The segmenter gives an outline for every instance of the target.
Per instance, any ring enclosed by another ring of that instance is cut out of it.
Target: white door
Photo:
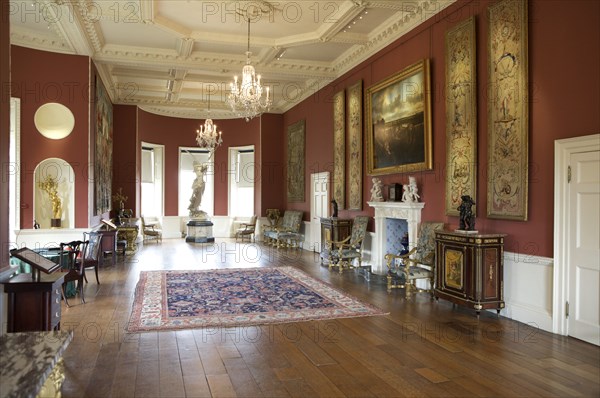
[[[314,252],[320,252],[321,236],[321,232],[320,217],[328,217],[329,201],[329,194],[328,190],[329,184],[329,173],[327,172],[311,174],[311,244]]]
[[[568,248],[569,298],[568,335],[600,346],[600,215],[600,152],[587,152],[573,153],[570,158],[571,177],[569,187],[569,221],[567,238],[569,242]]]

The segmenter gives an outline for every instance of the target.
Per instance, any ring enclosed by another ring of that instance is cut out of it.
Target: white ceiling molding
[[[32,7],[42,10],[46,18],[31,18],[26,15],[11,15],[11,43],[36,49],[69,54],[91,56],[114,104],[138,105],[149,112],[170,116],[193,118],[203,118],[207,86],[214,92],[215,98],[211,103],[211,115],[214,119],[235,117],[224,102],[234,75],[239,74],[246,61],[245,53],[248,39],[244,17],[247,12],[253,13],[250,39],[251,59],[265,85],[271,86],[274,103],[269,112],[283,113],[430,18],[440,13],[457,0],[330,0],[326,2],[269,1],[198,1],[148,0],[99,2],[91,0],[37,0]]]

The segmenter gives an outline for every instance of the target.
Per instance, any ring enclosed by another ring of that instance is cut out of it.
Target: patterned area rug
[[[384,314],[381,310],[360,301],[292,267],[273,268],[225,269],[193,271],[142,271],[137,285],[131,318],[128,327],[129,332],[210,327],[229,327],[365,316],[380,315]]]

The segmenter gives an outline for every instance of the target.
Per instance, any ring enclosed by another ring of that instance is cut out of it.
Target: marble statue
[[[383,192],[383,184],[382,182],[379,178],[375,177],[373,178],[372,179],[373,185],[371,189],[371,197],[370,201],[373,202],[382,202],[384,201]]]
[[[205,189],[205,183],[204,176],[207,170],[207,166],[196,161],[194,161],[193,164],[196,177],[192,185],[192,195],[190,199],[190,203],[188,207],[189,213],[191,218],[206,218],[206,213],[200,209],[202,199]]]
[[[409,184],[403,185],[403,190],[402,201],[408,203],[416,203],[420,197],[418,194],[418,189],[415,177],[409,175]]]

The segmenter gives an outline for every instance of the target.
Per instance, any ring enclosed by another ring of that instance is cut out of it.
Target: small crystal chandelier
[[[196,138],[197,143],[200,148],[204,148],[209,150],[209,159],[213,155],[216,148],[222,144],[222,137],[221,139],[222,132],[217,130],[217,126],[210,117],[210,97],[209,95],[208,106],[208,117],[200,128],[196,130],[197,135]]]
[[[248,19],[248,45],[246,53],[246,64],[243,68],[241,85],[238,85],[238,77],[234,75],[234,81],[230,85],[231,91],[227,98],[227,102],[235,113],[239,116],[245,118],[247,122],[254,117],[259,115],[270,108],[272,101],[269,95],[269,87],[266,87],[266,99],[262,101],[263,88],[261,85],[261,76],[255,74],[255,69],[251,64],[250,55],[251,57],[250,46],[250,19]]]

